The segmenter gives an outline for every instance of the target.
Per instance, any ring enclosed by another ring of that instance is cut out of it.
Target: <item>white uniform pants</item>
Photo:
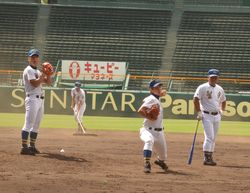
[[[167,146],[165,137],[163,129],[162,131],[160,131],[150,130],[143,127],[140,130],[140,139],[144,142],[144,146],[143,150],[148,150],[153,151],[153,146],[154,148],[159,160],[163,160],[163,161],[167,159]]]
[[[82,123],[82,118],[86,108],[86,104],[84,105],[82,105],[78,113],[77,106],[78,105],[75,105],[73,111],[74,109],[74,116],[77,123],[78,123],[78,121],[79,119]]]
[[[220,124],[221,119],[221,115],[219,113],[216,115],[212,115],[204,113],[203,112],[203,117],[202,121],[204,130],[204,135],[205,137],[203,145],[203,151],[214,152],[215,145],[215,141],[218,131]]]
[[[26,111],[25,118],[25,122],[22,130],[29,132],[33,132],[38,133],[39,126],[44,113],[44,99],[38,98],[37,99],[36,95],[32,95],[34,96],[26,97],[25,100],[25,107]]]

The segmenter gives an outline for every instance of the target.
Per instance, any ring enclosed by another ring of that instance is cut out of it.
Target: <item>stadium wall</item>
[[[129,117],[139,117],[137,110],[141,104],[144,97],[148,95],[148,92],[124,91],[91,90],[86,90],[86,100],[87,106],[85,114],[89,116],[106,116]],[[169,93],[164,97],[160,99],[164,108],[164,118],[179,119],[195,119],[195,115],[194,106],[192,101],[193,93]],[[45,89],[45,114],[72,114],[72,110],[70,109],[71,97],[71,89],[49,89]],[[25,93],[23,87],[0,87],[0,96],[2,100],[0,102],[0,113],[25,113]],[[231,94],[227,96],[227,105],[224,120],[241,121],[250,121],[250,106],[249,95],[239,95]]]

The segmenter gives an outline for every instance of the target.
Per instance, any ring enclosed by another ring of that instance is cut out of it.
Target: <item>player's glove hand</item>
[[[54,72],[53,66],[48,62],[44,62],[42,65],[42,72],[48,76],[51,76]]]
[[[203,116],[201,111],[198,111],[197,114],[197,118],[198,120],[202,120],[202,118]]]
[[[158,116],[160,112],[160,108],[158,104],[154,104],[156,105],[152,105],[152,106],[149,110],[148,108],[147,114],[147,118],[151,120],[157,120]]]

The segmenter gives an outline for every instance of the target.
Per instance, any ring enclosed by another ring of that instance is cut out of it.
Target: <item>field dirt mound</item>
[[[198,135],[192,165],[187,165],[188,155],[192,141],[194,135],[188,134],[176,134],[168,133],[166,134],[168,146],[168,158],[169,172],[165,173],[157,166],[152,164],[152,174],[143,174],[143,162],[142,151],[143,143],[140,141],[138,132],[98,131],[89,130],[92,135],[82,136],[73,136],[72,130],[68,129],[41,129],[37,142],[37,146],[42,153],[35,156],[20,155],[20,148],[21,144],[20,133],[20,129],[0,128],[0,193],[7,193],[99,193],[162,193],[171,192],[178,193],[182,192],[189,193],[197,193],[228,192],[226,193],[250,192],[250,137],[240,137],[218,136],[216,146],[216,150],[214,157],[217,162],[218,166],[214,167],[208,166],[203,166],[202,147],[203,135]],[[59,151],[64,148],[63,154]]]

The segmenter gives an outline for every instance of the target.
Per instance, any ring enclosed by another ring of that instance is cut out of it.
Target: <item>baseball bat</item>
[[[194,151],[195,144],[196,138],[197,133],[200,120],[197,121],[197,122],[195,131],[193,140],[191,148],[189,154],[188,160],[188,164],[191,165]]]
[[[80,126],[82,131],[84,132],[82,133],[86,133],[86,132],[83,126],[81,121],[80,120],[78,116],[79,112],[78,112],[76,116],[78,122]]]

